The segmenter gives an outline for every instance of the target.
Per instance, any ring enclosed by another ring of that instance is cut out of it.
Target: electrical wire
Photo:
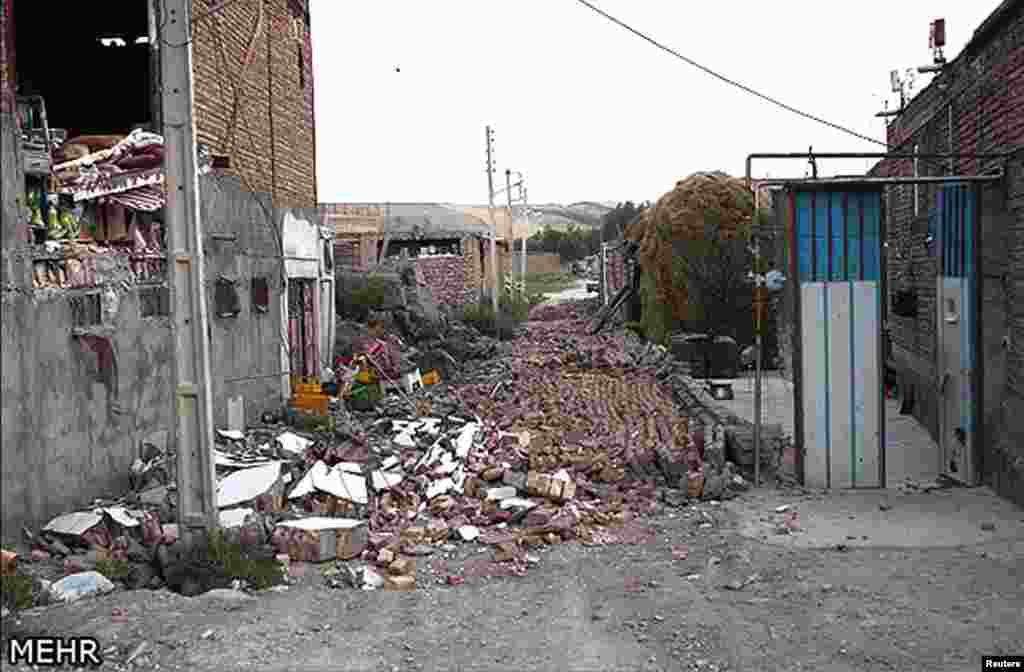
[[[883,146],[887,146],[886,142],[879,140],[784,103],[779,100],[725,76],[683,55],[604,11],[587,0],[575,0],[612,22],[660,49],[719,80],[764,100],[780,108],[847,134],[862,140]]]
[[[844,126],[827,120],[789,105],[719,73],[683,55],[604,11],[587,0],[575,0],[610,21],[673,56],[717,79],[797,115],[824,125],[857,138],[886,148],[888,153],[895,153],[914,139],[919,131],[932,119],[930,118],[910,135],[895,146],[890,147],[889,143],[860,133]],[[950,96],[950,101],[964,94],[982,81],[993,76],[991,71],[981,80],[971,82],[955,94]],[[944,170],[945,166],[933,160],[921,159],[920,162]]]

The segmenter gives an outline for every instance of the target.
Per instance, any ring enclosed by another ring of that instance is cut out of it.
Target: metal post
[[[755,370],[754,393],[754,428],[753,432],[754,466],[754,487],[760,487],[760,443],[762,426],[761,417],[762,393],[762,327],[761,312],[762,308],[759,302],[762,300],[762,277],[760,241],[760,234],[757,229],[758,191],[755,185],[754,190],[754,213],[751,222],[754,239],[754,266],[755,288],[754,294],[755,324]]]
[[[524,210],[524,230],[521,241],[520,278],[524,297],[526,293],[525,279],[527,268],[527,239],[529,235],[529,209],[527,191],[525,184],[522,188],[522,199]],[[522,185],[522,177],[520,181]]]
[[[204,269],[196,151],[189,11],[192,3],[188,0],[165,0],[162,6],[165,13],[160,24],[163,132],[167,149],[165,160],[167,198],[165,220],[170,257],[169,278],[172,317],[171,328],[175,346],[174,369],[176,430],[174,444],[177,460],[178,512],[183,542],[187,545],[195,544],[205,532],[219,524],[215,501],[215,481],[212,457],[213,433],[210,375],[210,352],[205,294]]]
[[[497,228],[494,215],[493,160],[493,129],[488,125],[486,131],[487,170],[489,203],[488,208],[491,231],[491,242],[489,254],[491,266],[492,283],[493,285],[491,295],[493,309],[496,322],[498,317],[498,280],[496,247],[497,243]]]

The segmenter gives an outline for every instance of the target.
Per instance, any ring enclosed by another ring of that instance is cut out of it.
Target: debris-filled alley
[[[805,490],[779,490],[785,505],[762,501],[728,457],[722,430],[691,422],[684,390],[691,385],[672,356],[622,331],[589,336],[594,302],[538,306],[515,340],[500,343],[455,323],[439,339],[413,345],[375,333],[356,339],[339,366],[329,421],[297,412],[240,429],[219,429],[215,456],[223,539],[204,557],[178,554],[172,456],[155,450],[134,466],[132,491],[24,532],[31,552],[9,559],[20,575],[34,577],[51,604],[7,614],[4,634],[60,634],[97,637],[109,669],[609,669],[793,669],[792,664],[848,670],[880,665],[920,670],[967,661],[950,642],[1014,650],[1024,590],[1018,573],[1024,523],[1011,512],[982,531],[981,546],[937,550],[872,548],[859,540],[824,548],[763,544],[740,529],[759,515],[773,537],[803,535],[800,513],[815,505]],[[463,356],[407,384],[395,372],[447,346]],[[957,611],[926,621],[938,592],[961,601]],[[377,377],[388,391],[366,397],[366,382]],[[916,648],[905,648],[912,630]]]
[[[830,34],[812,111],[779,45],[803,43],[770,8],[744,22],[778,34],[761,59],[718,63],[761,70],[726,78],[584,0],[541,14],[529,3],[494,3],[504,16],[447,3],[345,3],[328,0],[137,0],[115,3],[0,2],[0,670],[87,669],[130,671],[692,672],[1024,669],[1024,17],[1024,0],[1002,0],[972,34],[960,27],[973,3],[947,3],[958,44],[947,46],[945,17],[930,23],[930,65],[891,71],[882,140],[852,130],[871,85],[858,37],[883,13],[890,38],[914,24],[889,7],[803,8],[800,26],[841,22],[849,29]],[[611,23],[716,80],[800,117],[821,135],[719,103],[714,88],[640,85],[672,76],[596,31]],[[742,53],[702,24],[735,25],[728,2],[687,9],[687,3],[626,3],[637,25],[670,25],[698,59],[713,49]],[[566,82],[631,92],[586,108],[564,104]],[[828,134],[854,135],[876,152],[816,152]],[[755,151],[765,137],[807,153]],[[606,201],[609,194],[651,195],[669,186],[656,200]],[[740,83],[772,76],[771,96]],[[567,59],[562,34],[578,37]],[[915,95],[915,72],[930,78]]]

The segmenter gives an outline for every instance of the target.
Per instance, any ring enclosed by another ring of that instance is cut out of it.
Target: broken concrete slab
[[[480,529],[472,525],[461,525],[457,530],[460,537],[465,541],[472,541],[478,538],[481,534]]]
[[[44,532],[52,532],[69,536],[80,536],[97,525],[102,521],[102,515],[92,512],[75,512],[60,516],[51,521],[43,529]]]
[[[217,508],[226,508],[254,500],[260,496],[266,494],[280,482],[281,474],[281,462],[273,462],[262,466],[245,469],[232,473],[221,481],[217,489]]]
[[[302,456],[313,442],[312,440],[298,435],[291,432],[284,432],[276,437],[276,441],[280,448],[282,453],[287,456],[298,457]]]
[[[297,499],[317,491],[359,504],[368,504],[368,497],[366,479],[362,476],[345,469],[338,465],[330,469],[324,461],[317,461],[296,485],[289,496],[289,499]]]
[[[242,526],[249,515],[253,514],[255,510],[251,508],[237,508],[220,511],[219,516],[220,524],[222,528],[229,529],[237,528]]]
[[[516,488],[509,486],[501,486],[503,487],[489,488],[486,492],[486,501],[500,501],[511,498],[516,497],[517,493]]]
[[[351,559],[361,554],[368,544],[368,528],[365,521],[339,518],[321,518],[316,517],[278,523],[277,528],[285,528],[286,535],[275,534],[280,544],[283,537],[287,553],[291,559],[296,561],[319,562],[337,559]]]

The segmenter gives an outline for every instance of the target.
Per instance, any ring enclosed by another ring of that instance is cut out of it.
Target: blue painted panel
[[[939,247],[941,251],[941,267],[943,276],[953,278],[971,278],[974,274],[974,243],[972,236],[976,205],[974,191],[967,185],[954,185],[940,188],[937,199],[937,212]]]
[[[879,281],[881,274],[881,191],[820,192],[797,191],[794,200],[796,210],[797,262],[800,282],[829,281]]]
[[[814,270],[812,266],[814,241],[812,223],[811,194],[806,192],[796,193],[795,203],[796,201],[798,264],[801,282],[809,282],[814,281]]]
[[[831,224],[831,241],[832,257],[830,281],[839,281],[846,278],[845,255],[844,242],[845,224],[848,223],[845,217],[844,208],[845,194],[835,193],[829,193]]]
[[[816,252],[815,265],[815,279],[822,280],[828,279],[829,245],[828,235],[829,217],[828,197],[832,195],[827,192],[821,192],[812,194],[814,214],[814,240]]]

